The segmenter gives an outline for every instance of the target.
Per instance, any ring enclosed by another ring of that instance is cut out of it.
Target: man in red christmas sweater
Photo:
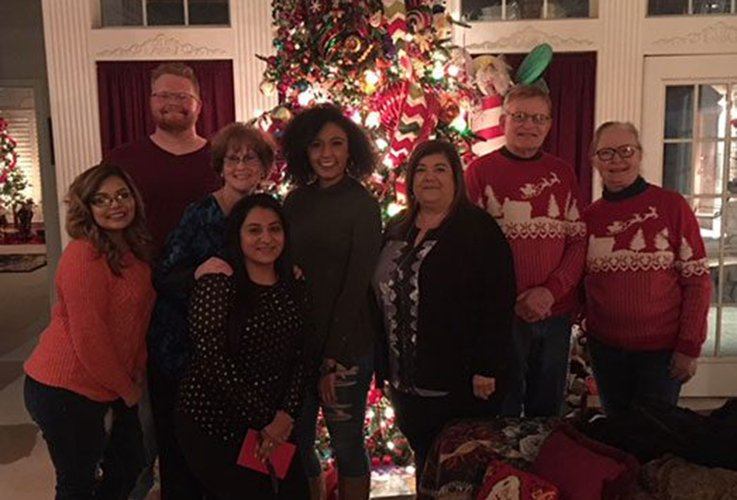
[[[588,244],[584,282],[586,294],[586,325],[595,376],[605,411],[610,415],[626,411],[637,399],[654,398],[676,405],[682,384],[695,375],[697,359],[706,336],[707,318],[711,294],[711,279],[699,225],[690,207],[681,195],[649,184],[639,175],[642,152],[636,127],[628,123],[608,122],[597,128],[592,146],[592,162],[601,175],[604,186],[603,198],[591,205],[583,214],[588,233]]]
[[[551,101],[547,93],[537,87],[521,86],[513,89],[506,95],[500,123],[506,139],[506,146],[474,161],[465,172],[470,199],[484,208],[497,220],[509,241],[514,257],[518,296],[515,308],[517,315],[513,332],[517,367],[510,379],[509,395],[503,404],[503,414],[518,415],[524,410],[526,417],[559,415],[564,398],[570,343],[570,315],[575,303],[575,292],[583,270],[585,226],[579,215],[576,177],[571,167],[558,158],[540,150],[551,126]]]

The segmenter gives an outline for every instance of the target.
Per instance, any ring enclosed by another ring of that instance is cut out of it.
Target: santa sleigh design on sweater
[[[677,252],[671,245],[668,228],[664,227],[652,236],[652,245],[648,245],[648,240],[642,226],[645,221],[660,219],[656,207],[650,206],[646,212],[636,213],[626,221],[614,221],[606,227],[608,235],[603,237],[589,236],[587,256],[587,268],[590,273],[626,271],[656,271],[670,268],[674,266],[685,276],[700,275],[709,272],[705,259],[690,261],[694,254],[693,250],[686,238],[682,237]],[[631,226],[640,225],[627,244],[624,235]]]
[[[523,184],[519,189],[523,201],[515,200],[505,197],[504,202],[500,203],[491,186],[486,186],[485,193],[487,200],[487,210],[498,222],[507,238],[560,238],[578,236],[582,238],[585,234],[585,225],[581,220],[576,200],[568,193],[562,211],[555,194],[551,193],[548,199],[546,214],[533,217],[533,202],[536,198],[544,196],[546,191],[561,182],[556,173],[551,173],[549,177],[545,177],[536,182]]]

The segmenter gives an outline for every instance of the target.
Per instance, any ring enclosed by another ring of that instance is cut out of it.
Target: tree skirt
[[[9,254],[5,255],[0,255],[0,272],[30,272],[39,269],[47,264],[46,255],[16,254]]]

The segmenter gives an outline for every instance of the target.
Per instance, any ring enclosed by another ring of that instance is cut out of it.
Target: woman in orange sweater
[[[74,180],[68,194],[67,231],[72,239],[62,254],[56,276],[57,299],[49,326],[42,334],[38,345],[24,366],[27,375],[24,390],[26,408],[43,433],[56,473],[56,499],[127,498],[143,465],[143,451],[136,405],[140,396],[146,358],[145,335],[155,296],[152,286],[148,261],[148,250],[151,239],[145,227],[145,220],[140,196],[128,175],[118,167],[102,164],[85,171]],[[110,435],[106,436],[104,421],[109,409],[114,416]],[[98,480],[98,464],[102,469],[102,479]]]

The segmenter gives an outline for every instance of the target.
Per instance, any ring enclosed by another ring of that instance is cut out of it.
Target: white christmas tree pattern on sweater
[[[536,182],[524,184],[520,189],[522,201],[515,200],[505,197],[504,202],[500,203],[492,187],[487,184],[485,191],[487,202],[486,210],[497,220],[507,238],[532,238],[536,239],[551,238],[562,238],[566,236],[585,236],[585,223],[581,220],[576,200],[573,200],[569,192],[561,213],[561,207],[553,192],[549,196],[545,215],[533,217],[533,206],[532,201],[525,201],[544,196],[546,191],[561,182],[557,175],[553,172],[549,177],[544,177]]]
[[[694,256],[693,251],[687,240],[683,237],[677,250],[673,248],[669,240],[669,232],[667,227],[663,228],[654,235],[653,242],[654,251],[646,251],[648,244],[643,228],[639,227],[624,249],[614,250],[615,243],[624,243],[621,236],[626,230],[635,225],[641,225],[648,220],[658,220],[659,216],[656,207],[650,206],[646,212],[636,213],[629,219],[625,221],[615,221],[607,226],[607,236],[599,237],[591,234],[589,238],[586,264],[588,272],[654,271],[668,269],[674,266],[686,277],[694,275],[700,275],[708,272],[707,259],[689,260]]]

